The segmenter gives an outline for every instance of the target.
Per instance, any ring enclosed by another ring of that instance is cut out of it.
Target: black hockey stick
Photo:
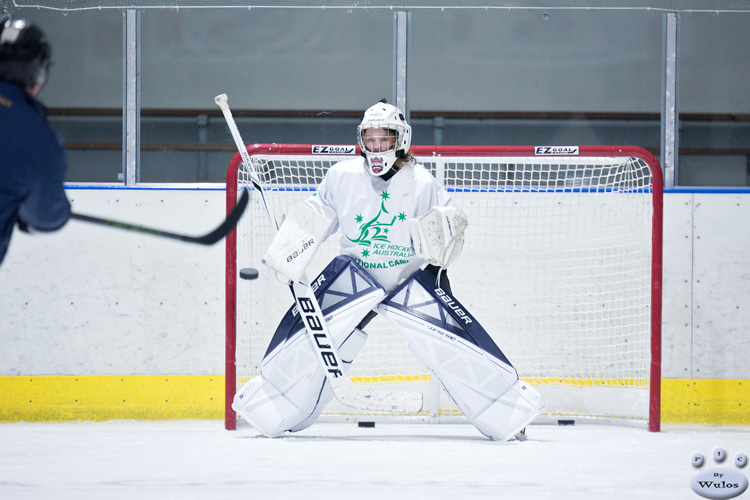
[[[212,231],[202,236],[192,236],[174,233],[161,230],[123,222],[74,213],[70,214],[72,219],[103,225],[128,230],[177,240],[190,243],[194,243],[206,245],[212,245],[225,237],[236,225],[243,213],[249,201],[248,191],[244,191],[238,203],[221,225]]]

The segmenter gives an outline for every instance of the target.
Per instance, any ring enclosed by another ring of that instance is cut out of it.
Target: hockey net
[[[590,419],[644,423],[653,431],[659,431],[661,320],[662,177],[657,159],[643,149],[631,147],[422,147],[411,147],[414,154],[450,192],[454,203],[465,211],[469,219],[463,252],[449,270],[454,294],[482,324],[522,377],[540,391],[549,405],[542,419],[563,420]],[[293,301],[288,291],[260,261],[275,233],[237,153],[229,165],[227,180],[227,210],[234,206],[239,190],[251,189],[251,202],[236,231],[227,238],[226,275],[226,428],[235,429],[235,416],[230,404],[237,388],[259,373],[260,362],[279,321]],[[461,420],[461,414],[426,369],[412,357],[405,341],[380,317],[367,326],[368,341],[348,375],[358,384],[388,384],[410,390],[417,388],[425,394],[424,412],[416,416],[360,414],[333,401],[324,411],[323,418],[449,422]],[[311,195],[331,165],[359,154],[354,146],[272,145],[247,147],[277,220],[281,221],[293,204]],[[337,234],[320,248],[307,274],[314,277],[339,252]],[[253,282],[238,279],[240,268],[258,268],[261,276]]]

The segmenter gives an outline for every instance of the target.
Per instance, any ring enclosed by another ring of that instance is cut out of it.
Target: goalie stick
[[[212,245],[222,239],[233,230],[243,213],[248,203],[249,197],[247,191],[244,191],[238,203],[221,225],[212,231],[202,236],[193,236],[175,233],[109,219],[74,213],[71,214],[71,219],[133,231],[177,240],[185,242],[207,245]]]
[[[313,290],[304,275],[299,282],[293,281],[289,286],[313,348],[319,353],[318,357],[328,381],[337,400],[343,405],[362,410],[379,411],[387,411],[397,413],[418,413],[422,410],[423,396],[419,391],[377,391],[356,386],[347,375],[339,369],[344,365],[329,332],[324,315]],[[228,105],[228,98],[226,94],[215,96],[215,102],[221,109],[251,181],[260,196],[273,228],[277,230],[279,226],[266,199],[263,187],[258,176],[253,167],[245,146]]]

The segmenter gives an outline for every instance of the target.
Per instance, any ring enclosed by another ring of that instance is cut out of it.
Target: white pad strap
[[[332,221],[301,204],[295,204],[285,219],[262,260],[265,265],[292,281],[298,282],[304,273],[318,248],[327,236]]]
[[[412,241],[416,254],[424,258],[425,262],[443,268],[449,267],[455,260],[462,250],[464,239],[464,233],[469,221],[463,211],[456,207],[448,206],[446,207],[433,207],[426,213],[418,218],[409,220]]]

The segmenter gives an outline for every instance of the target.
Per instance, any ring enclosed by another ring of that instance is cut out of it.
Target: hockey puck
[[[558,425],[561,426],[571,426],[575,425],[575,420],[558,420]]]
[[[358,427],[363,428],[374,428],[375,426],[375,422],[367,421],[362,421],[358,422]]]
[[[259,274],[258,270],[254,268],[244,268],[240,270],[239,275],[241,279],[248,280],[253,280],[258,278]]]

